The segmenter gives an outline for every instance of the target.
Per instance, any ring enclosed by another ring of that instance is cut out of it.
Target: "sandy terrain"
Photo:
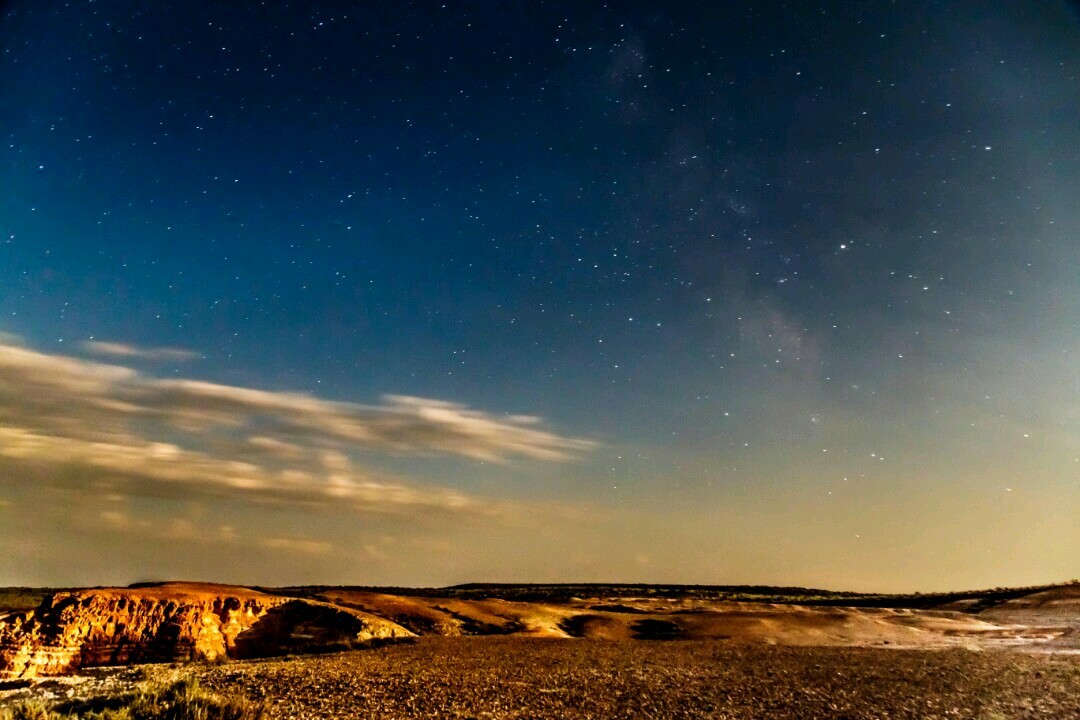
[[[1067,632],[1056,635],[1042,647],[1047,650],[1080,652],[1080,586],[1072,585],[1032,594],[996,605],[979,612],[976,616],[990,622],[1005,625],[1026,625],[1032,633],[1043,627],[1048,633],[1055,633],[1060,628],[1068,628]]]

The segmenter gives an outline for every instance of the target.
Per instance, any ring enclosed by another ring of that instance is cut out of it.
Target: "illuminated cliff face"
[[[0,674],[23,678],[69,672],[81,667],[236,657],[254,657],[328,646],[341,646],[373,638],[406,637],[412,633],[388,621],[320,603],[275,596],[241,589],[188,586],[179,588],[159,588],[60,592],[48,597],[37,609],[0,618]]]

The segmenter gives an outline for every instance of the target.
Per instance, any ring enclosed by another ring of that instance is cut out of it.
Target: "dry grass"
[[[0,710],[0,720],[261,720],[266,717],[266,704],[231,695],[227,699],[202,688],[194,677],[163,687],[155,687],[117,697],[108,697],[63,703],[54,707],[39,701],[25,702],[8,709]]]

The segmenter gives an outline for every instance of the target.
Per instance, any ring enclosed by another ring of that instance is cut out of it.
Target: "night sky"
[[[470,581],[608,581],[796,584],[858,590],[926,590],[1051,582],[1080,575],[1080,10],[1066,2],[609,3],[571,2],[168,2],[8,0],[0,10],[0,463],[0,584],[110,584],[167,578],[269,583],[441,584]]]

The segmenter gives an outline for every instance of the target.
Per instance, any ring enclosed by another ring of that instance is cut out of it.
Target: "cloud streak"
[[[232,545],[265,549],[299,555],[325,555],[335,551],[332,543],[305,537],[287,536],[254,537],[240,534],[234,526],[226,524],[200,524],[189,518],[173,517],[148,519],[135,517],[123,509],[101,511],[96,520],[92,518],[81,524],[94,530],[127,536],[140,542],[186,543],[209,544],[215,546]]]
[[[93,355],[132,360],[141,360],[159,362],[185,362],[200,358],[199,354],[185,349],[164,347],[160,348],[146,348],[123,343],[100,341],[88,341],[81,344],[82,349],[89,354]]]
[[[499,504],[453,490],[388,476],[358,462],[359,456],[435,454],[502,463],[522,458],[540,461],[567,461],[590,449],[592,442],[547,431],[539,419],[525,416],[497,416],[450,402],[403,396],[387,396],[377,405],[330,401],[299,393],[277,392],[194,380],[152,377],[126,366],[46,353],[0,341],[0,477],[76,491],[101,491],[175,498],[222,498],[251,503],[375,513],[437,512],[487,514],[499,512]]]

